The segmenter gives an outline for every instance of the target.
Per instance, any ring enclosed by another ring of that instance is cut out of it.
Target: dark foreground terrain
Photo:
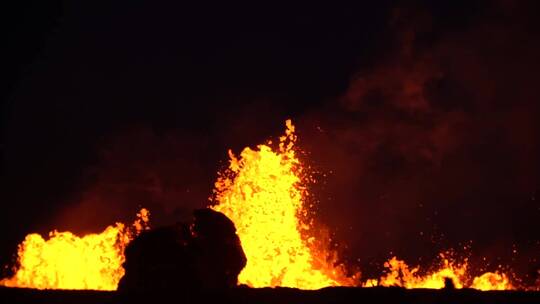
[[[439,304],[450,303],[504,303],[508,304],[525,303],[540,303],[540,292],[504,291],[494,291],[484,292],[473,290],[428,290],[424,289],[408,290],[397,288],[326,288],[315,291],[305,291],[287,288],[272,288],[255,289],[242,287],[220,292],[187,293],[158,293],[136,294],[122,294],[115,292],[89,291],[67,291],[51,290],[43,291],[37,290],[0,287],[0,303],[75,303],[79,304],[90,303],[94,304],[101,303],[236,303],[262,304],[303,303],[435,303]]]

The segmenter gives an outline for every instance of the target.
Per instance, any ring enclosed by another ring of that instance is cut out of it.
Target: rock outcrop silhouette
[[[184,290],[188,291],[219,290],[236,286],[238,275],[247,261],[233,222],[221,213],[208,209],[199,209],[194,211],[194,220],[191,225],[180,223],[143,232],[128,245],[125,251],[126,260],[124,264],[125,274],[119,283],[118,290],[124,292],[171,291]]]

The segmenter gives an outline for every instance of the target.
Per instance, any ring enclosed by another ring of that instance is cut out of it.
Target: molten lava
[[[286,120],[286,134],[280,138],[279,148],[273,149],[269,145],[259,145],[257,149],[245,148],[238,158],[229,150],[230,162],[228,169],[220,173],[215,188],[212,208],[225,214],[235,223],[248,261],[239,278],[239,282],[254,287],[283,286],[310,289],[341,285],[355,285],[357,277],[347,277],[343,265],[336,265],[332,252],[326,247],[317,246],[314,242],[311,223],[305,205],[307,190],[303,179],[304,169],[296,154],[295,147],[296,137],[291,120]],[[388,273],[377,280],[367,280],[362,286],[398,286],[406,288],[443,288],[447,279],[451,280],[456,288],[468,287],[483,290],[499,290],[514,289],[506,274],[497,272],[488,272],[472,279],[467,272],[467,263],[458,264],[441,253],[441,266],[436,270],[424,275],[418,275],[419,267],[411,268],[404,262],[395,257],[384,264]]]
[[[472,283],[470,287],[475,289],[482,290],[511,290],[515,289],[513,285],[510,282],[507,275],[505,273],[493,272],[487,272],[474,278]]]
[[[223,213],[233,221],[247,257],[247,264],[239,276],[239,282],[254,287],[282,286],[306,289],[314,289],[330,286],[353,284],[354,279],[346,277],[343,267],[335,264],[329,251],[324,248],[315,248],[314,238],[309,238],[312,227],[308,222],[305,201],[307,191],[303,179],[303,167],[296,154],[294,145],[296,141],[295,129],[290,120],[286,120],[286,134],[280,138],[279,147],[273,150],[269,145],[259,145],[257,149],[245,148],[238,158],[229,150],[230,162],[229,168],[220,174],[215,184],[213,209]]]
[[[247,258],[247,264],[238,277],[239,283],[254,287],[293,287],[303,289],[316,289],[329,286],[359,286],[359,274],[348,276],[344,266],[336,262],[336,253],[330,249],[328,236],[316,240],[313,223],[306,206],[308,191],[305,183],[307,174],[295,151],[296,138],[294,125],[287,119],[285,136],[280,137],[278,147],[272,148],[272,143],[259,145],[256,149],[246,148],[237,157],[229,150],[230,162],[229,167],[220,173],[215,184],[212,209],[223,213],[233,221]],[[141,209],[135,222],[129,228],[120,222],[108,227],[100,234],[91,234],[80,237],[70,232],[51,232],[47,240],[38,234],[29,234],[19,246],[18,253],[19,266],[12,278],[0,280],[0,285],[12,287],[25,287],[41,289],[78,289],[115,290],[124,272],[122,265],[125,259],[124,250],[129,242],[144,229],[148,229],[148,210]],[[385,263],[386,273],[378,279],[368,279],[361,286],[397,286],[407,288],[443,288],[449,279],[455,288],[473,288],[481,290],[507,290],[516,288],[510,281],[507,275],[501,272],[488,272],[476,277],[469,275],[467,260],[460,264],[445,254],[440,254],[440,265],[430,272],[420,272],[419,267],[409,267],[405,262],[394,257]]]
[[[141,209],[131,227],[127,227],[121,223],[109,226],[102,232],[98,234],[90,234],[80,237],[70,232],[51,231],[47,240],[38,234],[29,234],[19,246],[18,251],[18,260],[19,266],[13,277],[0,281],[0,285],[11,287],[20,287],[42,289],[81,289],[104,290],[116,290],[119,281],[124,274],[122,264],[125,260],[124,249],[133,238],[143,230],[148,229],[149,213],[147,209]]]
[[[477,277],[471,278],[468,272],[468,266],[467,261],[460,263],[451,260],[444,254],[440,254],[441,264],[436,270],[424,275],[418,275],[419,267],[410,268],[405,262],[394,257],[387,261],[384,265],[388,272],[378,280],[369,280],[363,285],[367,287],[374,286],[397,286],[409,289],[414,288],[440,289],[445,287],[445,279],[451,280],[455,288],[472,288],[480,290],[510,290],[515,289],[509,280],[507,274],[496,272],[487,272]]]

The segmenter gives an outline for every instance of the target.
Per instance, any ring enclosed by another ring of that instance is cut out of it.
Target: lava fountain
[[[247,257],[247,264],[238,277],[240,284],[246,284],[251,287],[272,287],[279,286],[306,289],[316,289],[328,286],[347,285],[355,285],[355,278],[346,276],[343,266],[336,263],[335,257],[328,248],[321,248],[314,242],[312,225],[308,218],[305,200],[308,193],[305,184],[303,167],[295,151],[296,138],[294,125],[287,119],[285,135],[280,137],[278,148],[272,149],[271,143],[258,145],[256,149],[245,148],[238,158],[229,150],[230,162],[229,167],[219,174],[215,185],[212,209],[223,213],[233,221]]]
[[[498,271],[484,273],[476,277],[470,276],[467,261],[460,263],[444,254],[440,254],[440,264],[421,274],[419,267],[410,267],[403,261],[393,257],[384,264],[386,271],[380,278],[367,280],[360,284],[359,273],[349,275],[343,264],[337,262],[336,252],[330,249],[328,237],[316,238],[317,233],[307,205],[309,194],[306,181],[309,174],[299,159],[297,153],[295,128],[291,121],[287,119],[285,135],[281,136],[276,146],[271,143],[258,145],[255,149],[245,148],[238,157],[229,150],[229,167],[218,174],[210,208],[223,213],[233,221],[247,258],[247,264],[240,274],[238,281],[251,287],[291,287],[303,289],[317,289],[329,286],[397,286],[407,288],[444,288],[446,281],[451,280],[455,288],[473,288],[481,290],[507,290],[519,288],[511,284],[507,274]],[[124,272],[122,265],[125,259],[124,250],[129,242],[143,230],[148,229],[149,210],[141,209],[134,223],[130,226],[120,223],[107,227],[102,233],[77,236],[70,232],[51,231],[47,240],[38,234],[29,234],[18,248],[18,266],[13,277],[0,280],[0,285],[11,287],[23,287],[41,289],[74,289],[115,290]]]
[[[9,287],[17,287],[41,289],[78,289],[101,290],[115,290],[124,272],[122,265],[125,259],[124,250],[128,243],[143,230],[148,229],[149,215],[148,210],[143,208],[137,213],[137,218],[131,226],[120,223],[109,226],[101,233],[77,236],[70,232],[63,232],[53,231],[49,233],[49,238],[45,239],[39,234],[29,234],[19,246],[18,251],[18,266],[13,277],[1,280],[0,284]]]
[[[229,151],[230,162],[228,168],[219,174],[218,179],[215,185],[212,209],[223,213],[234,222],[248,261],[246,266],[239,276],[239,283],[254,287],[293,287],[303,289],[314,289],[330,286],[397,286],[407,288],[426,288],[437,289],[445,287],[445,280],[451,280],[455,288],[467,287],[482,290],[507,290],[515,288],[510,282],[506,274],[499,272],[487,272],[477,277],[473,277],[469,274],[467,261],[459,263],[442,253],[440,266],[423,275],[419,275],[419,267],[409,267],[405,262],[394,257],[384,264],[386,273],[378,279],[370,279],[359,284],[359,274],[347,277],[344,266],[336,262],[335,253],[326,246],[321,246],[313,236],[313,225],[306,208],[306,199],[308,192],[305,181],[306,172],[296,153],[295,144],[297,139],[294,125],[287,119],[285,136],[280,137],[279,144],[276,149],[271,148],[271,143],[259,145],[256,149],[245,148],[238,157]]]

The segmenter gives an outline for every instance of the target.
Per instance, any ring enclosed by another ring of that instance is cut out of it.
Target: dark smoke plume
[[[533,33],[528,29],[536,19],[527,12],[528,6],[516,7],[504,2],[485,11],[463,28],[442,28],[437,16],[401,8],[394,11],[389,26],[394,32],[394,48],[386,52],[378,62],[360,69],[352,78],[348,90],[335,102],[329,102],[323,110],[314,110],[301,117],[299,137],[312,163],[327,175],[317,189],[320,220],[336,230],[336,238],[347,244],[350,258],[379,265],[388,255],[397,255],[415,263],[425,264],[421,260],[434,258],[442,250],[454,248],[466,255],[472,254],[473,265],[485,256],[493,270],[499,263],[510,265],[516,271],[523,274],[533,271],[539,264],[540,245],[537,234],[540,211],[537,197],[540,189],[539,138],[540,93],[536,74],[540,69],[538,32]]]

